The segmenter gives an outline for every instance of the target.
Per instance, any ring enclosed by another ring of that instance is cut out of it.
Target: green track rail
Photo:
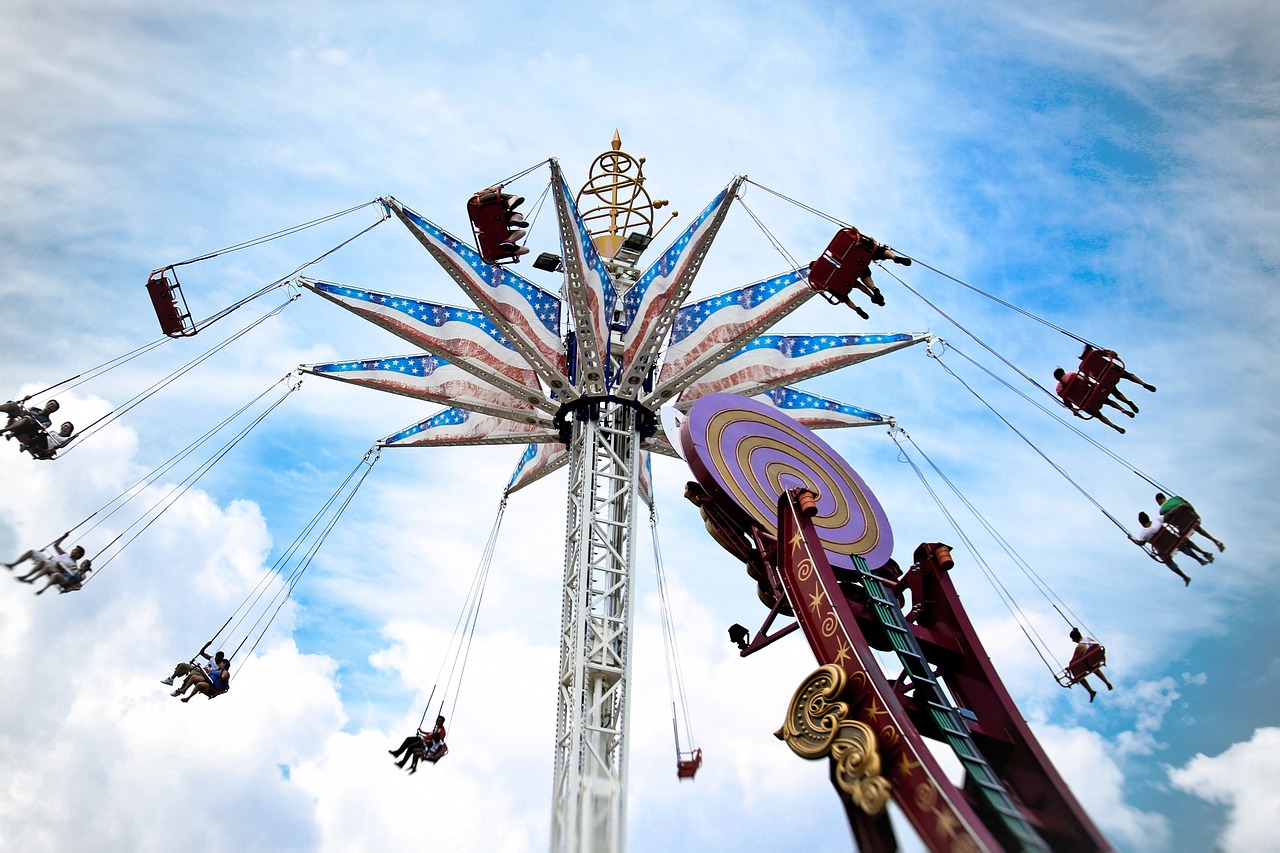
[[[893,595],[886,589],[881,579],[871,573],[863,559],[855,554],[854,561],[877,618],[883,627],[898,657],[912,681],[916,699],[926,705],[930,717],[1008,833],[1024,851],[1047,851],[1051,850],[1026,818],[976,744],[966,723],[939,684],[913,633]]]

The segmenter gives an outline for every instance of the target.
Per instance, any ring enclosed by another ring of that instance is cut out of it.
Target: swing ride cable
[[[1012,595],[995,574],[984,557],[961,527],[914,461],[903,447],[891,428],[889,434],[899,448],[901,460],[910,465],[933,500],[957,534],[964,542],[977,561],[982,572],[1002,602],[1049,670],[1056,674],[1056,669],[1045,656],[1048,647],[1030,623]]]
[[[1049,464],[1114,524],[1128,537],[1128,532],[1123,524],[1086,490],[1024,434],[1014,426],[975,390],[944,363],[938,355],[930,349],[926,349],[928,356],[932,358],[948,373],[965,387],[977,399],[981,402],[998,418]]]
[[[1066,329],[962,280],[924,262],[917,258],[897,252],[904,257],[907,257],[929,270],[1028,318],[1040,323],[1082,343],[1098,348],[1088,340]],[[852,226],[833,216],[748,179],[747,182],[775,196],[804,210],[845,228]],[[881,265],[881,269],[889,270]]]
[[[657,533],[657,507],[650,506],[650,525],[655,563],[655,570],[660,600],[660,609],[665,655],[667,659],[667,677],[669,693],[672,702],[674,735],[678,761],[680,757],[680,742],[677,721],[677,699],[683,712],[686,733],[691,750],[696,740],[694,736],[687,698],[684,685],[677,641],[667,590],[665,570]]]
[[[1169,489],[1073,424],[1070,419],[1063,418],[1057,412],[1047,408],[1031,398],[948,342],[943,341],[944,345],[1000,383],[1010,390],[1055,419],[1091,445],[1141,478],[1162,492],[1171,493]]]
[[[1052,399],[1057,399],[1054,393],[1042,385],[1011,362],[954,318],[918,291],[913,288],[902,278],[892,271],[882,266],[882,269],[901,284],[905,288],[946,319],[1015,372]]]
[[[843,228],[851,227],[850,224],[842,221],[837,218],[815,208],[747,178],[745,182],[757,187],[764,191],[773,195],[778,198]]]
[[[549,183],[542,191],[534,205],[533,210],[533,215],[527,219],[528,223],[527,232],[521,245],[527,245],[535,225],[551,189]]]
[[[120,355],[87,370],[24,397],[20,402],[25,402],[34,397],[43,395],[62,386],[67,385],[66,391],[70,391],[90,381],[98,376],[124,364],[174,339],[163,336],[128,352]]]
[[[211,325],[252,301],[267,293],[290,284],[295,277],[304,270],[320,262],[389,219],[391,215],[388,207],[383,202],[384,212],[382,218],[313,259],[302,264],[286,275],[264,286],[255,292],[211,316],[193,324],[193,334]]]
[[[1088,630],[1088,626],[1083,623],[1070,607],[1031,566],[1011,544],[961,491],[949,477],[942,471],[905,430],[898,427],[899,431],[912,445],[939,478],[950,488],[952,492],[969,510],[984,528],[1033,584],[1049,604],[1063,619],[1070,626],[1080,626]],[[1070,614],[1070,618],[1063,612],[1064,608]]]
[[[74,532],[111,507],[116,505],[81,535],[86,535],[94,530],[142,493],[141,487],[153,483],[187,457],[225,427],[258,402],[280,384],[289,381],[291,374],[287,374],[283,378],[269,386],[256,397],[249,401],[165,462],[129,486],[122,492],[68,530],[68,534]]]
[[[286,301],[189,362],[126,401],[118,408],[112,410],[75,434],[75,438],[82,440],[97,432],[199,365],[267,320],[279,314],[301,294],[294,293]],[[79,444],[60,450],[60,456],[64,456]]]
[[[333,220],[370,206],[383,203],[380,198],[314,220],[260,237],[240,243],[203,255],[169,265],[160,269],[173,268],[211,259],[222,255],[269,242]]]
[[[251,247],[313,227],[375,204],[382,204],[384,211],[383,218],[314,259],[305,263],[286,276],[276,280],[219,312],[193,324],[194,331],[198,331],[225,317],[249,302],[286,284],[301,271],[317,263],[352,242],[389,218],[391,214],[382,198],[371,201],[310,222],[194,258],[176,263],[161,269],[168,269],[214,258],[220,255]],[[66,385],[69,391],[174,339],[167,336],[163,336],[133,350],[25,397],[22,402]],[[69,451],[69,446],[61,455]]]
[[[748,214],[770,243],[792,269],[797,269],[803,266],[788,252],[782,244],[770,231],[746,203],[740,194],[738,200],[739,204]]]
[[[481,561],[481,567],[477,574],[477,581],[473,583],[474,594],[468,618],[470,626],[466,634],[465,645],[460,645],[459,654],[455,657],[446,686],[446,692],[442,699],[440,706],[441,712],[451,684],[454,692],[449,718],[453,720],[461,691],[462,683],[474,635],[491,565],[499,530],[506,506],[507,498],[505,493],[501,500],[498,513]],[[457,683],[453,679],[453,671],[461,657],[461,667],[458,671]]]
[[[278,598],[279,601],[266,624],[255,640],[248,653],[251,659],[254,652],[305,573],[312,563],[316,554],[349,506],[380,457],[380,450],[375,447],[370,449],[357,465],[355,471],[365,465],[365,470],[327,523],[319,536],[307,551],[301,563],[288,578],[285,584],[268,603],[268,609]],[[265,615],[264,611],[229,657],[236,657],[249,637]],[[333,499],[324,506],[332,506]],[[243,672],[243,663],[238,671]],[[350,481],[350,475],[343,485]]]
[[[551,162],[552,158],[548,158],[519,172],[493,185],[495,187],[502,187],[524,177],[545,165]]]
[[[267,583],[281,574],[283,569],[298,551],[369,457],[371,450],[352,470],[291,543],[277,558],[270,568],[264,571],[257,584],[245,597],[237,608],[210,641],[211,644],[229,625],[228,638],[234,635],[265,594]]]
[[[1044,318],[1038,316],[1009,302],[930,265],[916,258],[911,258],[915,262],[929,270],[1028,318],[1040,323],[1068,337],[1097,349],[1097,345],[1078,335]]]
[[[158,511],[104,561],[96,567],[94,577],[85,581],[94,580],[101,576],[102,570],[163,515],[219,461],[237,445],[301,385],[300,381],[289,386],[284,393],[213,455],[181,481],[173,486],[153,504],[136,520],[98,551],[99,557],[123,538],[131,530],[139,525],[159,506]]]
[[[464,620],[468,617],[471,607],[471,602],[476,593],[476,589],[483,576],[487,577],[487,561],[491,557],[493,544],[496,540],[497,533],[506,506],[507,494],[501,499],[494,526],[491,531],[476,572],[473,576],[464,605],[457,619],[429,697],[423,713],[422,721],[424,723],[433,698],[447,665],[452,661],[456,664],[460,649],[455,650],[454,646],[458,641],[460,631],[465,634]],[[443,696],[440,708],[442,712],[445,699]],[[449,682],[445,682],[447,695]],[[452,681],[452,668],[449,675]]]

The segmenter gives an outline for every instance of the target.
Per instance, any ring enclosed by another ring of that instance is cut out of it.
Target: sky
[[[929,331],[997,370],[965,330],[1042,382],[1080,351],[1056,326],[1114,349],[1159,392],[1130,394],[1142,408],[1124,436],[1076,422],[1128,464],[1119,464],[1002,388],[954,351],[941,358],[1070,476],[1070,482],[918,347],[801,386],[893,417],[1106,646],[1114,690],[1097,698],[1059,687],[977,565],[983,557],[1031,624],[1069,656],[1068,624],[949,498],[976,547],[957,546],[955,581],[993,661],[1045,749],[1110,842],[1123,851],[1279,850],[1280,715],[1272,547],[1262,532],[1280,523],[1272,334],[1278,320],[1280,9],[1262,1],[1094,3],[744,3],[494,4],[282,2],[268,5],[8,0],[0,9],[0,376],[8,399],[39,392],[158,336],[144,286],[148,271],[390,195],[460,235],[469,194],[554,156],[575,186],[618,129],[626,151],[646,158],[647,189],[680,212],[659,247],[739,173],[751,177],[742,201],[800,263],[818,256],[834,226],[760,189],[767,187],[865,231],[1052,324],[1034,322],[919,266],[893,270],[963,326],[964,331],[885,275],[886,306],[866,321],[816,299],[776,327],[785,332]],[[451,696],[450,757],[406,779],[383,752],[413,730],[431,693],[520,447],[387,450],[225,698],[179,705],[158,680],[207,640],[375,441],[435,412],[421,404],[312,377],[79,594],[34,596],[25,584],[0,589],[0,850],[542,850],[548,847],[566,481],[563,471],[509,497],[463,685]],[[750,579],[707,535],[681,493],[688,473],[677,460],[654,460],[659,535],[693,727],[706,761],[694,782],[677,781],[648,518],[639,523],[628,816],[630,850],[847,850],[852,841],[824,767],[798,759],[771,736],[813,659],[798,636],[741,660],[724,629],[764,618]],[[52,463],[0,451],[0,555],[45,545],[301,363],[405,354],[410,346],[309,294]],[[290,273],[378,220],[369,207],[302,234],[178,268],[192,311],[206,316]],[[881,427],[823,433],[877,493],[893,526],[899,562],[921,541],[956,540],[946,519]],[[462,306],[466,299],[394,219],[307,270],[315,277]],[[1133,468],[1193,501],[1226,550],[1187,587],[1129,543],[1109,514],[1131,530],[1156,491]],[[93,421],[279,302],[279,291],[193,338],[174,342],[58,396],[67,420]],[[694,283],[695,299],[772,276],[791,264],[737,205]],[[82,540],[92,554],[123,526],[114,518]],[[531,231],[533,251],[556,251],[553,228]],[[535,199],[546,167],[515,184]],[[558,277],[522,268],[554,291]]]

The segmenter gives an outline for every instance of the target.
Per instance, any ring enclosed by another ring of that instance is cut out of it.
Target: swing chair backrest
[[[1161,528],[1149,542],[1153,558],[1159,560],[1171,558],[1180,550],[1197,528],[1199,518],[1193,509],[1184,505],[1177,508],[1165,517]]]
[[[677,775],[679,779],[694,778],[697,771],[702,765],[702,752],[701,748],[697,748],[693,752],[687,753],[678,753]]]
[[[852,228],[846,228],[838,232],[820,257],[809,266],[808,285],[813,290],[832,295],[838,299],[847,298],[857,284],[858,279],[871,262],[877,244]]]
[[[1069,680],[1069,684],[1077,683],[1086,676],[1095,672],[1106,664],[1106,654],[1104,646],[1099,645],[1091,648],[1078,659],[1068,664],[1064,672]]]
[[[856,273],[868,267],[872,260],[877,245],[874,240],[861,234],[857,229],[851,227],[842,229],[834,236],[824,253],[835,261],[843,268],[851,268]]]
[[[1199,524],[1199,517],[1192,506],[1187,504],[1181,504],[1163,516],[1165,526],[1174,530],[1184,536],[1196,530]]]
[[[424,759],[433,764],[437,762],[448,754],[448,747],[446,743],[441,742],[436,746],[428,746],[425,751]]]
[[[169,337],[186,337],[197,333],[176,275],[171,267],[153,272],[146,286],[162,330]]]
[[[1107,398],[1115,388],[1124,370],[1124,363],[1118,356],[1107,351],[1094,349],[1089,351],[1083,356],[1080,366],[1075,375],[1067,384],[1061,396],[1072,408],[1089,415],[1096,415]]]

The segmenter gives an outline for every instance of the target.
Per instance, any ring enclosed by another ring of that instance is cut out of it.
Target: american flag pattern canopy
[[[731,357],[713,367],[680,394],[677,405],[684,410],[702,396],[714,393],[733,393],[745,396],[754,396],[793,382],[817,376],[927,340],[928,334],[893,334],[809,335],[760,335]]]
[[[540,444],[529,444],[521,457],[505,490],[507,495],[540,479],[565,465],[569,460],[568,449],[562,444],[542,443]]]
[[[665,310],[670,303],[682,303],[688,294],[706,251],[715,237],[744,178],[738,177],[718,195],[623,296],[623,352],[618,384],[620,397],[633,397],[652,367],[659,347],[671,328],[673,316]]]
[[[473,375],[450,362],[430,353],[387,358],[323,363],[304,365],[300,368],[307,373],[444,405],[454,405],[482,414],[548,427],[552,426],[551,418],[528,403],[492,385],[476,380]]]
[[[655,406],[668,402],[712,368],[738,351],[748,342],[796,309],[815,294],[807,285],[807,268],[800,268],[759,282],[684,306],[676,314],[668,346],[655,390],[644,402]]]
[[[617,295],[612,279],[579,213],[571,192],[557,163],[552,160],[552,191],[559,225],[565,270],[565,292],[571,306],[576,337],[579,382],[586,393],[599,394],[607,391],[609,376],[604,359],[609,350],[610,324]]]
[[[873,426],[893,423],[893,419],[887,416],[797,389],[786,387],[778,387],[756,398],[783,411],[801,424],[811,429],[846,427]]]
[[[491,265],[484,262],[478,251],[389,196],[386,203],[463,290],[502,332],[547,384],[563,396],[573,396],[573,390],[565,373],[565,358],[561,342],[561,302],[555,296],[502,265]]]
[[[301,285],[429,352],[439,355],[487,382],[505,390],[532,405],[540,406],[549,411],[556,410],[542,391],[537,375],[501,331],[481,311],[444,305],[326,282],[299,279]]]
[[[918,333],[803,335],[766,334],[770,328],[813,296],[806,266],[686,304],[693,281],[745,178],[736,176],[624,292],[597,250],[557,161],[551,160],[551,190],[564,269],[561,291],[570,311],[565,317],[562,299],[503,265],[487,265],[473,247],[389,196],[383,200],[475,305],[465,309],[358,287],[299,278],[297,283],[426,351],[418,354],[304,365],[304,372],[448,406],[431,416],[382,439],[383,447],[520,444],[526,447],[506,489],[509,494],[564,466],[570,457],[550,417],[583,395],[615,394],[653,410],[674,402],[683,410],[703,395],[725,391],[757,398],[811,428],[852,427],[892,422],[888,417],[797,389],[790,384],[918,343],[927,337]],[[638,473],[642,500],[652,503],[651,453],[676,455],[661,432],[643,441]],[[576,371],[570,380],[568,331],[575,337]],[[618,350],[611,355],[610,340],[617,335]]]
[[[461,408],[450,408],[380,440],[379,445],[398,447],[512,444],[559,441],[556,430],[475,413]]]

